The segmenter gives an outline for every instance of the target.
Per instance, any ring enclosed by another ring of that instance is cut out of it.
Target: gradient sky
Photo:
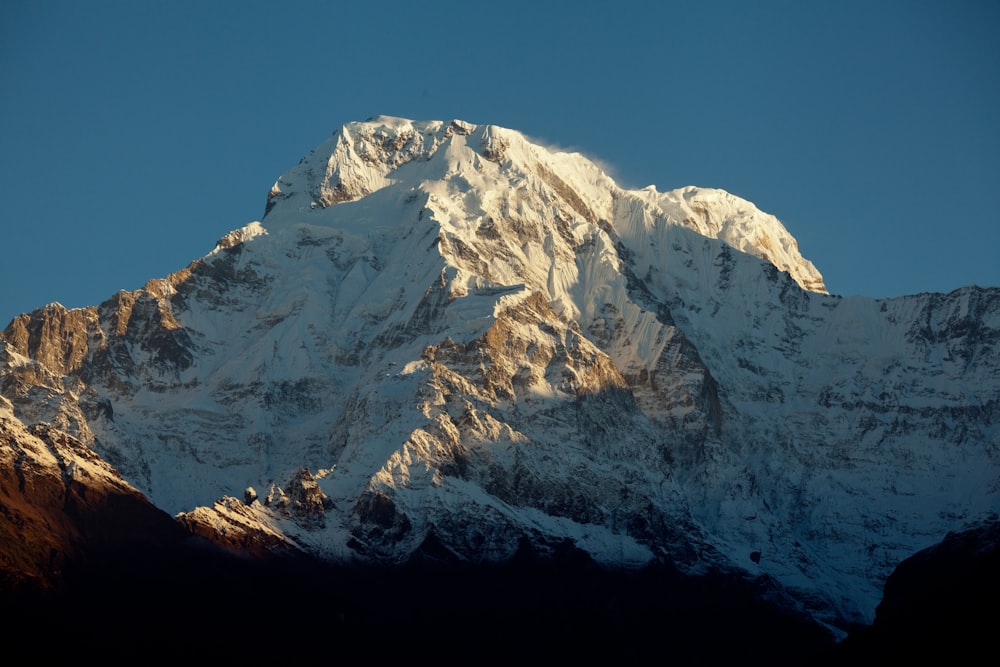
[[[624,187],[718,187],[748,199],[781,219],[836,294],[887,297],[926,291],[946,292],[968,284],[1000,286],[1000,282],[1000,86],[1000,1],[977,1],[611,2],[383,2],[58,1],[0,3],[0,324],[54,300],[72,308],[91,305],[185,266],[211,250],[219,236],[262,216],[267,192],[275,179],[345,122],[381,115],[501,124],[550,145],[581,151],[602,163]]]

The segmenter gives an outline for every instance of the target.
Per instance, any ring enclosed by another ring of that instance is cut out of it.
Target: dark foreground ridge
[[[525,549],[508,563],[488,565],[425,562],[395,567],[333,566],[306,559],[288,559],[266,563],[228,555],[195,540],[170,551],[121,551],[70,573],[62,591],[39,595],[22,592],[15,596],[10,628],[16,655],[57,658],[88,655],[127,659],[157,656],[163,658],[282,659],[367,657],[383,665],[387,659],[417,658],[437,664],[506,664],[513,661],[613,658],[616,664],[646,664],[652,655],[682,664],[808,664],[831,648],[832,636],[811,621],[784,613],[763,600],[748,582],[724,576],[684,577],[664,565],[629,572],[602,568],[574,549],[543,559]]]
[[[198,538],[187,538],[172,546],[133,546],[106,551],[68,569],[60,586],[42,591],[24,586],[0,590],[7,656],[54,659],[93,656],[115,663],[147,658],[208,660],[367,659],[379,664],[405,659],[444,665],[608,659],[622,665],[665,661],[685,665],[805,665],[920,664],[929,656],[941,656],[958,665],[988,653],[1000,614],[1000,521],[950,536],[942,543],[903,562],[890,579],[874,625],[858,629],[838,644],[822,626],[770,604],[752,582],[723,573],[691,578],[662,563],[639,570],[608,569],[568,544],[543,557],[527,545],[509,562],[484,565],[449,562],[430,556],[403,566],[333,565],[297,555],[267,561],[234,555]]]
[[[1000,519],[994,518],[967,530],[951,533],[940,543],[921,551],[902,562],[887,580],[882,601],[877,609],[875,622],[869,627],[861,628],[837,646],[832,656],[839,664],[858,664],[862,661],[877,661],[881,664],[926,664],[930,657],[941,657],[944,664],[977,664],[996,654],[996,635],[1000,622]]]

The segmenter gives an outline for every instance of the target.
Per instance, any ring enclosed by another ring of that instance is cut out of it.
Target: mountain
[[[887,577],[904,558],[1000,511],[1000,289],[975,287],[885,300],[829,295],[819,273],[777,218],[724,191],[691,187],[665,192],[623,189],[583,155],[544,148],[512,130],[484,125],[381,117],[345,125],[273,184],[263,218],[231,233],[190,266],[89,308],[68,310],[56,303],[15,318],[0,335],[0,391],[10,404],[3,427],[71,442],[74,453],[95,458],[105,478],[133,488],[191,533],[232,551],[263,557],[307,556],[325,564],[502,564],[529,552],[540,557],[571,553],[598,565],[637,570],[657,563],[684,577],[723,577],[750,584],[768,602],[818,621],[840,637],[855,625],[872,623]]]
[[[890,576],[885,587],[885,595],[878,607],[874,623],[853,634],[825,655],[840,664],[876,659],[880,662],[898,663],[904,660],[916,664],[930,655],[938,654],[956,662],[973,663],[988,649],[996,622],[995,600],[1000,592],[1000,520],[994,519],[974,524],[963,530],[950,533],[939,543],[924,549],[903,561]]]
[[[64,570],[74,568],[84,557],[132,548],[158,549],[185,539],[188,535],[171,516],[156,508],[94,452],[72,437],[46,424],[37,424],[28,429],[14,417],[10,402],[0,396],[0,498],[3,520],[0,527],[0,590],[35,589],[49,591],[61,587]]]

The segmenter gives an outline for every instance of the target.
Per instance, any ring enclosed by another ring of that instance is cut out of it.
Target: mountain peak
[[[687,574],[736,572],[834,625],[870,619],[883,578],[902,557],[997,504],[997,330],[1000,290],[973,289],[884,301],[826,296],[821,277],[777,219],[729,192],[695,187],[625,190],[584,155],[549,149],[506,127],[380,117],[344,126],[275,182],[264,218],[222,237],[212,252],[171,275],[83,310],[40,309],[0,331],[0,422],[49,423],[89,447],[159,508],[230,547],[294,548],[328,559],[400,562],[422,552],[479,562],[512,558],[526,539],[540,554],[570,543],[596,561],[628,566],[658,561]]]
[[[590,225],[573,233],[577,243],[601,224],[610,225],[621,240],[630,237],[636,244],[655,245],[656,227],[679,226],[711,238],[717,238],[739,250],[763,259],[789,274],[805,290],[826,293],[821,274],[799,252],[797,243],[775,216],[763,213],[752,203],[721,190],[687,187],[661,193],[653,185],[640,190],[624,190],[587,157],[575,152],[558,152],[532,142],[519,132],[493,125],[478,125],[462,121],[414,121],[398,117],[380,116],[361,122],[348,123],[276,181],[269,194],[264,223],[265,227],[306,219],[324,225],[324,210],[337,204],[354,202],[387,188],[411,202],[420,201],[423,213],[431,209],[459,223],[467,231],[483,230],[491,235],[497,220],[512,219],[529,207],[559,226]]]

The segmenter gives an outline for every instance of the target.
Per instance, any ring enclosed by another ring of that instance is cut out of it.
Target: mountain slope
[[[510,559],[525,539],[544,552],[569,541],[601,563],[628,565],[665,561],[687,573],[732,572],[760,582],[778,597],[835,626],[871,620],[884,580],[897,562],[964,523],[998,511],[1000,432],[1000,290],[975,288],[882,301],[831,296],[780,221],[718,190],[625,191],[580,154],[551,152],[502,127],[382,118],[346,125],[274,183],[264,218],[224,237],[212,252],[178,272],[90,308],[68,311],[55,304],[15,319],[2,334],[0,386],[21,422],[53,424],[91,447],[156,504],[199,533],[236,546],[299,550],[335,561],[401,562],[417,554],[475,562]]]
[[[162,548],[180,542],[188,535],[167,515],[153,506],[98,456],[73,438],[45,424],[40,424],[28,429],[14,417],[9,401],[0,397],[0,545],[0,592],[24,594],[55,591],[63,585],[63,575],[101,554],[115,551]]]

